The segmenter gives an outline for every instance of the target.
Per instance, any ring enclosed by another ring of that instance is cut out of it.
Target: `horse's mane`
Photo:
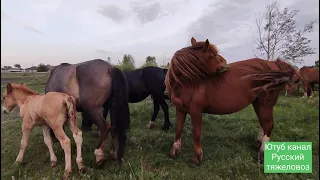
[[[306,69],[309,68],[315,68],[317,66],[302,66],[304,67],[300,68],[300,70]]]
[[[168,90],[172,87],[173,83],[177,83],[183,86],[191,85],[194,83],[204,79],[212,75],[212,73],[204,59],[203,60],[201,53],[197,49],[204,47],[204,42],[198,42],[192,46],[186,47],[176,51],[171,60],[167,73],[165,83]],[[216,55],[215,59],[218,61],[218,50],[215,45],[209,44],[208,50],[212,51],[214,55]]]
[[[13,89],[21,91],[29,95],[39,95],[39,93],[35,91],[34,91],[22,84],[11,84],[13,88]]]

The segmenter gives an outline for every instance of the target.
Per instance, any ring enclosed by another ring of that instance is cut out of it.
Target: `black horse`
[[[158,67],[148,66],[143,68],[131,71],[123,72],[125,73],[129,88],[129,103],[135,103],[140,102],[147,98],[150,94],[153,100],[153,113],[150,121],[147,127],[151,129],[154,125],[158,112],[161,107],[164,113],[164,124],[162,128],[163,130],[167,130],[172,126],[169,117],[169,108],[165,100],[170,98],[165,94],[165,85],[164,83],[167,69],[163,69]],[[84,126],[91,128],[92,124],[91,120],[87,118],[84,120],[87,122],[82,122]],[[108,113],[108,108],[104,108],[104,117],[106,117]]]
[[[103,109],[111,109],[111,129],[112,143],[111,152],[114,158],[118,158],[119,162],[122,162],[127,140],[126,133],[130,126],[130,114],[128,100],[128,86],[126,77],[121,70],[100,59],[97,59],[76,64],[63,63],[55,67],[52,71],[45,87],[45,93],[52,92],[52,91],[65,93],[75,97],[76,101],[77,111],[82,113],[83,121],[85,122],[89,120],[96,124],[100,132],[100,139],[95,151],[97,165],[99,166],[103,164],[105,158],[103,152],[104,146],[104,142],[109,132],[110,128],[103,115]],[[118,151],[116,154],[115,141],[115,136],[118,136]],[[51,136],[54,137],[53,131],[51,129]]]

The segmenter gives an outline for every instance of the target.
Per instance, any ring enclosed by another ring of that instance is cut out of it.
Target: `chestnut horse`
[[[174,55],[169,66],[165,81],[169,96],[172,102],[176,107],[176,136],[171,151],[168,153],[169,157],[176,157],[180,150],[182,145],[181,138],[184,123],[187,113],[191,115],[193,129],[194,151],[194,155],[192,159],[193,164],[200,165],[203,155],[202,147],[200,142],[202,121],[202,113],[223,115],[237,112],[252,104],[260,122],[260,129],[257,141],[258,159],[263,163],[264,142],[268,142],[273,128],[273,108],[277,101],[280,91],[283,90],[287,83],[292,83],[297,77],[295,69],[287,63],[280,60],[272,61],[261,60],[257,58],[239,61],[229,64],[226,72],[225,65],[219,61],[217,48],[206,40],[206,42],[198,42],[192,37],[191,42],[192,46],[187,47],[177,51]]]
[[[52,167],[56,166],[57,159],[53,149],[53,143],[50,134],[50,127],[54,130],[55,135],[60,142],[65,154],[65,170],[63,178],[67,179],[72,169],[71,164],[71,144],[70,140],[63,130],[63,126],[65,122],[69,125],[76,143],[77,153],[76,161],[79,169],[83,173],[86,169],[83,163],[81,150],[82,142],[82,131],[77,127],[77,123],[75,101],[73,97],[63,93],[52,92],[45,94],[40,94],[28,88],[22,84],[12,84],[8,83],[5,91],[3,94],[4,103],[2,109],[4,113],[10,113],[18,104],[20,111],[20,115],[22,118],[22,137],[20,150],[16,160],[16,163],[20,164],[22,162],[25,150],[28,144],[29,136],[32,130],[36,126],[42,126],[43,131],[44,141],[49,150],[51,163]]]
[[[319,84],[319,68],[317,67],[302,67],[299,71],[300,79],[303,87],[304,93],[303,97],[313,97],[314,93],[313,88],[314,88],[314,84]]]
[[[77,111],[82,112],[83,123],[92,122],[99,128],[100,134],[100,139],[94,153],[96,157],[96,163],[97,167],[101,167],[103,164],[105,159],[104,152],[104,146],[110,127],[106,121],[102,110],[110,108],[111,130],[112,141],[110,154],[112,155],[113,159],[118,158],[118,162],[121,164],[125,149],[127,137],[126,134],[130,126],[130,116],[128,100],[128,86],[126,78],[123,72],[119,69],[100,59],[95,59],[75,64],[63,63],[55,67],[52,71],[45,87],[45,93],[52,92],[62,92],[72,96],[76,99],[76,106]],[[118,138],[118,152],[115,147],[116,141],[116,135]],[[84,132],[85,124],[81,124]],[[90,121],[86,121],[86,119],[90,119]],[[50,136],[54,136],[52,132]]]

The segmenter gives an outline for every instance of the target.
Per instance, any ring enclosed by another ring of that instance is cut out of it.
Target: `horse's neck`
[[[16,100],[19,107],[22,108],[20,107],[24,105],[27,98],[31,96],[34,96],[34,94],[28,94],[24,92],[20,91],[15,91],[14,93],[14,97]]]

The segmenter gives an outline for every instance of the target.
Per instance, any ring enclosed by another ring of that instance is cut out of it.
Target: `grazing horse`
[[[165,90],[165,86],[164,82],[167,70],[168,69],[164,69],[157,67],[149,66],[140,69],[129,71],[124,72],[126,76],[128,84],[129,90],[129,103],[135,103],[140,102],[147,98],[150,94],[153,100],[153,113],[150,121],[146,128],[153,128],[154,126],[156,118],[161,105],[161,107],[164,113],[165,120],[162,129],[165,130],[169,129],[172,126],[169,117],[169,108],[165,100],[168,96],[164,94]],[[89,126],[87,127],[92,127],[92,120],[90,123],[90,119],[84,119],[89,122],[82,123]],[[104,110],[104,116],[106,117],[108,113],[108,109],[106,107]]]
[[[96,156],[96,163],[99,168],[104,162],[105,157],[103,152],[104,148],[104,144],[110,129],[112,138],[111,148],[110,152],[114,159],[117,157],[120,164],[121,164],[125,149],[127,137],[126,134],[130,124],[130,115],[128,101],[128,87],[126,78],[122,71],[103,60],[99,59],[97,59],[75,64],[63,63],[55,67],[52,71],[46,84],[45,91],[46,93],[55,91],[56,92],[63,92],[74,97],[76,100],[77,111],[82,112],[83,122],[89,122],[85,120],[89,119],[99,128],[100,134],[100,139],[94,153]],[[111,128],[105,120],[102,110],[111,108]],[[116,144],[115,137],[118,136],[118,151],[116,151],[115,144]],[[82,130],[85,130],[86,125],[82,124]]]
[[[304,92],[303,98],[304,97],[313,97],[314,93],[313,91],[314,85],[315,84],[319,84],[319,68],[317,67],[303,67],[299,70],[300,80],[301,80]]]
[[[252,104],[260,122],[260,130],[257,141],[258,157],[263,162],[264,143],[269,141],[273,125],[273,108],[277,101],[280,91],[284,89],[285,84],[294,81],[296,72],[292,66],[280,60],[274,61],[268,61],[255,58],[255,59],[244,60],[228,64],[227,68],[223,73],[220,69],[223,65],[217,58],[218,49],[207,40],[204,42],[198,42],[192,37],[191,42],[192,46],[187,47],[177,51],[174,55],[170,63],[166,77],[165,83],[172,102],[176,107],[176,136],[171,151],[167,154],[172,158],[176,157],[181,149],[181,137],[186,116],[188,112],[192,120],[194,147],[194,155],[192,159],[193,164],[200,165],[203,155],[202,147],[200,142],[202,121],[202,114],[204,113],[221,115],[234,113],[239,111]]]
[[[295,84],[286,84],[285,88],[286,92],[285,91],[285,96],[287,96],[293,93],[293,92],[296,88],[299,92],[300,84],[300,79],[298,79],[293,83]],[[299,71],[299,68],[296,66],[292,66],[297,70],[295,71]]]
[[[77,126],[77,122],[75,100],[73,97],[63,93],[53,92],[45,94],[40,94],[28,88],[22,84],[12,84],[8,83],[5,91],[3,94],[4,103],[2,109],[4,113],[10,113],[18,104],[20,111],[20,115],[22,118],[22,137],[20,150],[16,160],[16,163],[20,164],[22,162],[25,150],[28,144],[29,136],[32,130],[36,126],[42,126],[43,131],[44,141],[49,150],[51,163],[52,167],[56,166],[57,159],[53,149],[53,143],[50,134],[50,128],[52,128],[64,151],[65,155],[65,171],[62,178],[67,179],[72,169],[71,164],[71,144],[70,140],[63,130],[63,126],[65,122],[69,125],[76,143],[77,153],[76,161],[79,169],[83,173],[86,169],[84,165],[81,152],[82,140],[82,131]]]

